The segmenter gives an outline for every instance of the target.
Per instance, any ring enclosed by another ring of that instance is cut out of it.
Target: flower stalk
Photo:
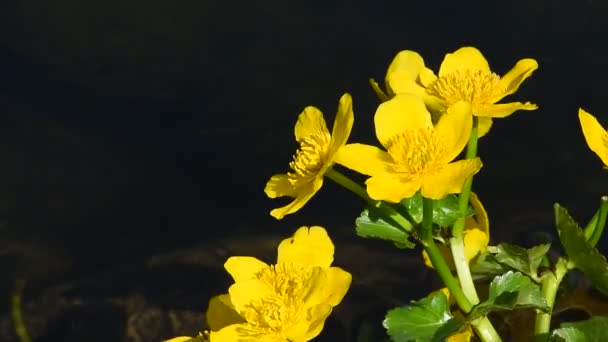
[[[569,270],[567,259],[562,257],[557,262],[555,268],[555,272],[547,271],[541,276],[541,292],[549,307],[549,312],[547,313],[537,310],[537,314],[535,324],[535,342],[544,342],[548,340],[553,309],[558,289],[561,282]]]

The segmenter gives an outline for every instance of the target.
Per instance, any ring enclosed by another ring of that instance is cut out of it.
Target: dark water
[[[494,237],[510,240],[536,224],[539,230],[548,229],[553,202],[560,201],[582,219],[591,215],[599,198],[608,188],[608,178],[595,155],[586,147],[577,120],[579,105],[608,122],[606,43],[608,4],[601,1],[516,1],[497,3],[387,1],[376,5],[367,2],[325,1],[216,2],[206,1],[101,1],[89,3],[67,0],[42,3],[26,0],[0,4],[0,102],[3,108],[0,123],[0,218],[5,221],[0,231],[0,249],[15,250],[19,245],[25,255],[43,247],[54,251],[33,258],[71,260],[68,273],[74,276],[110,268],[126,260],[137,260],[161,251],[246,233],[290,231],[303,224],[333,227],[346,237],[360,206],[356,198],[331,183],[298,214],[277,222],[266,213],[279,203],[265,198],[262,190],[269,175],[285,171],[294,149],[293,128],[298,112],[306,105],[315,104],[332,119],[339,96],[346,91],[354,96],[355,124],[351,141],[375,142],[371,123],[377,102],[366,81],[371,77],[381,80],[395,52],[408,48],[420,52],[436,71],[444,54],[465,45],[478,46],[498,74],[506,73],[520,58],[535,57],[541,66],[512,99],[537,103],[541,109],[497,120],[491,134],[482,140],[480,151],[485,167],[476,181],[476,190],[485,202],[495,223]]]

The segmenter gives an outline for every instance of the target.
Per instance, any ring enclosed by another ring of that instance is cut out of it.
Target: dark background
[[[505,2],[429,1],[425,2],[387,1],[376,3],[360,1],[242,1],[224,2],[205,0],[163,1],[155,0],[57,1],[5,1],[0,4],[0,186],[0,247],[45,244],[78,261],[76,269],[90,271],[184,245],[247,234],[280,232],[288,235],[301,224],[320,224],[349,234],[361,202],[349,193],[330,183],[301,211],[278,222],[268,215],[269,210],[286,202],[265,198],[263,186],[272,174],[286,171],[296,146],[292,130],[298,114],[307,104],[321,108],[331,126],[340,94],[350,92],[354,97],[355,125],[350,141],[375,143],[372,122],[378,101],[366,82],[371,76],[381,81],[393,56],[403,48],[418,51],[435,71],[445,54],[468,44],[480,48],[497,74],[505,74],[520,58],[536,58],[540,67],[512,99],[537,103],[540,110],[518,113],[496,122],[490,134],[481,140],[480,153],[485,165],[474,186],[490,212],[494,239],[516,240],[530,228],[543,229],[550,225],[553,201],[569,207],[584,222],[608,187],[608,179],[598,158],[586,147],[576,115],[579,105],[608,123],[606,42],[608,2],[527,0]],[[529,227],[537,220],[542,227]]]

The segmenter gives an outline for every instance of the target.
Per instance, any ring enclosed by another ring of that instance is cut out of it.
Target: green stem
[[[490,321],[487,317],[483,317],[470,322],[476,332],[478,336],[482,341],[487,342],[499,342],[503,340],[501,338]]]
[[[432,227],[433,203],[431,199],[423,198],[423,211],[422,234],[422,242],[425,249],[434,268],[456,301],[456,302],[463,312],[468,313],[473,307],[463,292],[458,282],[452,274],[446,262],[434,241],[432,231]]]
[[[375,200],[369,197],[366,190],[361,186],[341,173],[330,167],[325,173],[325,176],[340,185],[349,190],[366,201],[371,206],[377,209],[386,217],[403,228],[406,232],[410,233],[414,232],[415,221],[411,217],[403,215],[397,211],[390,205],[381,201]]]
[[[450,246],[458,277],[463,290],[469,301],[474,305],[478,304],[479,300],[470,270],[468,262],[465,255],[464,236],[464,232],[466,217],[472,185],[473,176],[466,180],[459,198],[459,218],[455,223],[452,230],[453,238],[450,239]],[[472,159],[476,158],[477,152],[478,139],[477,135],[478,129],[478,118],[474,116],[472,128],[467,147],[466,159]]]
[[[21,342],[31,342],[31,339],[27,331],[22,315],[22,299],[21,301],[24,285],[25,287],[25,280],[20,279],[15,282],[15,287],[13,292],[11,296],[11,314],[16,334]]]
[[[608,196],[602,196],[601,199],[598,218],[597,223],[594,229],[591,238],[588,240],[592,247],[593,246],[597,245],[601,237],[606,223],[608,212]]]
[[[548,340],[550,329],[553,308],[555,303],[556,295],[560,284],[568,271],[568,262],[566,258],[561,258],[556,262],[555,273],[547,271],[542,275],[541,286],[542,294],[546,301],[549,307],[549,312],[547,313],[537,310],[537,314],[535,324],[535,342],[544,342]]]
[[[587,224],[584,229],[584,233],[586,241],[590,241],[594,231],[596,229],[600,210],[598,209],[594,214],[591,219]]]

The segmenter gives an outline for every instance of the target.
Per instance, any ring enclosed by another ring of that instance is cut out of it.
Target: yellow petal
[[[331,267],[325,271],[327,276],[327,282],[325,292],[327,296],[325,303],[329,304],[333,306],[337,306],[341,302],[343,298],[346,294],[349,288],[352,281],[352,275],[340,268],[336,267]]]
[[[349,93],[345,93],[339,100],[338,110],[333,125],[330,146],[328,152],[328,157],[330,161],[341,146],[345,145],[350,135],[354,120],[354,117],[352,105],[352,99]]]
[[[449,336],[446,340],[446,342],[468,342],[472,340],[474,335],[470,324],[467,324],[467,325],[457,332]]]
[[[334,246],[326,231],[323,227],[314,226],[312,227],[302,227],[297,230],[292,237],[284,240],[279,244],[278,249],[277,263],[286,263],[290,262],[297,263],[304,265],[317,266],[325,268],[329,267],[333,261],[334,253]]]
[[[338,152],[334,158],[335,162],[365,175],[372,175],[381,172],[387,172],[392,170],[393,161],[390,155],[386,152],[374,146],[362,144],[349,144],[342,147]]]
[[[423,197],[433,199],[439,199],[443,198],[449,194],[461,192],[465,181],[479,171],[482,165],[481,161],[478,157],[474,159],[461,160],[448,164],[439,171],[430,175],[426,175],[423,179],[421,189],[421,193]]]
[[[378,108],[374,117],[376,134],[378,139],[383,146],[387,147],[395,136],[401,134],[409,129],[426,129],[432,127],[431,115],[426,108],[424,103],[419,97],[409,94],[398,94],[392,99],[381,104]]]
[[[420,72],[426,69],[423,58],[416,52],[408,50],[405,50],[398,53],[390,64],[387,72],[385,82],[390,96],[401,93],[414,93],[420,95],[424,93],[424,89],[415,83]]]
[[[319,132],[329,133],[326,124],[323,114],[320,110],[313,106],[308,106],[301,112],[296,123],[295,128],[295,133],[296,141],[301,142],[305,137],[316,134]]]
[[[294,200],[288,204],[282,207],[274,209],[269,214],[277,219],[282,219],[286,215],[296,212],[304,206],[316,193],[322,187],[323,183],[323,175],[319,175],[311,182],[307,183],[300,187],[296,189],[296,196]]]
[[[287,342],[287,340],[281,336],[282,335],[269,329],[264,331],[264,334],[260,334],[260,329],[257,329],[250,324],[247,323],[243,324],[234,324],[226,327],[218,331],[210,333],[210,342],[233,342],[237,341],[250,342]]]
[[[442,77],[456,71],[471,70],[480,70],[489,73],[491,72],[488,62],[479,50],[473,47],[463,47],[454,52],[446,54],[446,55],[439,69],[439,77]]]
[[[608,134],[606,131],[594,116],[582,109],[579,109],[579,119],[585,139],[590,149],[598,155],[604,164],[608,166]]]
[[[183,337],[175,337],[168,340],[163,341],[165,342],[182,342],[189,341],[193,339],[193,337],[185,337],[181,336]]]
[[[308,313],[307,322],[306,320],[307,329],[303,339],[302,340],[290,339],[288,340],[292,341],[309,341],[317,337],[322,330],[324,326],[326,320],[332,311],[332,306],[327,304],[321,304],[311,308]]]
[[[425,68],[421,70],[418,76],[418,80],[424,87],[428,87],[429,85],[437,80],[437,77],[431,69]]]
[[[504,89],[504,93],[501,95],[493,99],[493,102],[497,102],[506,96],[512,94],[516,92],[523,81],[527,78],[538,68],[538,64],[536,60],[527,58],[528,59],[523,59],[517,62],[515,66],[506,74],[500,79],[499,85],[501,89]]]
[[[263,269],[269,267],[267,264],[261,261],[254,257],[241,256],[234,256],[236,257],[231,257],[225,262],[224,267],[233,278],[235,282],[245,281],[247,280],[254,279],[257,273]]]
[[[213,331],[217,331],[227,326],[234,324],[245,323],[245,321],[235,310],[231,302],[230,297],[227,293],[222,295],[215,296],[210,299],[206,313],[206,320],[210,330]]]
[[[231,302],[236,312],[242,314],[249,305],[253,302],[275,294],[271,288],[265,283],[256,279],[248,280],[237,282],[229,287],[228,291],[230,296]]]
[[[469,261],[475,257],[481,252],[486,250],[489,242],[489,238],[484,232],[479,229],[475,228],[475,229],[464,230],[464,247],[466,260]]]
[[[274,198],[287,196],[288,197],[296,197],[296,189],[289,180],[287,174],[277,174],[272,176],[266,184],[264,191],[269,198]]]
[[[518,102],[511,103],[495,104],[480,106],[474,106],[473,113],[475,116],[493,118],[503,118],[508,116],[518,110],[536,110],[538,106],[529,102],[524,103]]]
[[[420,189],[421,185],[420,180],[404,177],[397,174],[385,173],[374,175],[366,181],[367,191],[371,198],[377,200],[382,200],[390,202],[397,203],[404,199],[412,196]]]
[[[470,192],[470,202],[474,210],[475,214],[475,219],[476,225],[473,227],[465,226],[465,229],[469,229],[476,228],[480,229],[481,231],[485,233],[489,242],[490,236],[489,221],[487,212],[486,212],[485,208],[479,199],[476,193]]]
[[[472,120],[471,105],[463,101],[459,101],[459,102],[449,107],[446,113],[440,117],[439,121],[435,127],[436,133],[440,136],[446,147],[447,151],[442,160],[437,162],[441,164],[447,164],[456,158],[462,151],[468,142],[472,125]]]
[[[482,117],[478,117],[478,138],[480,138],[486,135],[489,131],[493,123],[491,118]]]

